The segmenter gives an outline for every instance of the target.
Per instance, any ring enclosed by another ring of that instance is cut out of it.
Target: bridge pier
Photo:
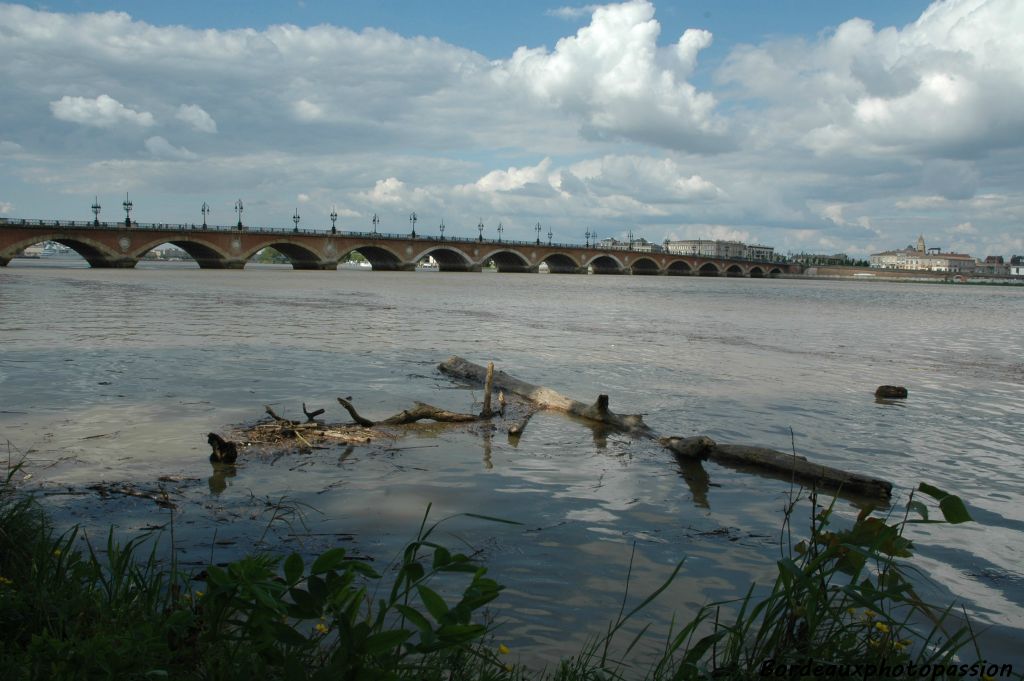
[[[130,269],[135,267],[138,263],[138,259],[133,258],[126,256],[117,258],[97,257],[86,257],[86,259],[90,266],[96,268],[107,268]]]
[[[0,267],[6,266],[9,262],[10,262],[11,258],[0,256]]]

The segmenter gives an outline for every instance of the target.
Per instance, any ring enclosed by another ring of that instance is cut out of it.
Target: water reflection
[[[221,494],[227,489],[228,483],[227,479],[236,477],[237,473],[236,465],[232,463],[211,462],[211,466],[213,471],[208,480],[208,485],[211,495],[215,497]]]

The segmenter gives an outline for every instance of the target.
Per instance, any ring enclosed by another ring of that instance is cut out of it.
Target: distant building
[[[926,248],[924,237],[920,235],[916,247],[909,245],[905,249],[871,254],[870,259],[870,266],[874,268],[901,270],[916,270],[938,272],[965,273],[974,272],[976,268],[976,261],[971,255],[952,253],[943,253],[940,248]]]
[[[748,245],[739,241],[698,239],[696,240],[666,240],[664,246],[668,253],[712,258],[735,259],[744,259],[764,261],[775,261],[774,247],[759,245]]]
[[[851,258],[846,253],[826,254],[799,253],[790,256],[790,260],[807,266],[855,266],[863,263],[866,261],[858,261]]]
[[[987,256],[983,262],[979,260],[976,262],[975,273],[982,273],[1005,276],[1009,274],[1009,267],[1004,261],[1003,256]]]
[[[1009,274],[1012,276],[1024,276],[1024,256],[1013,255],[1011,258],[1009,265]]]

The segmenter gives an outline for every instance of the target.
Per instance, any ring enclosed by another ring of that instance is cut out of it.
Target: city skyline
[[[1009,0],[887,3],[781,3],[769,15],[753,3],[630,3],[577,6],[538,2],[484,12],[467,2],[442,3],[430,12],[413,3],[391,2],[356,9],[329,3],[135,3],[73,1],[0,5],[0,94],[0,217],[91,219],[90,205],[98,195],[105,220],[115,220],[126,191],[137,206],[131,218],[146,222],[201,222],[200,206],[209,204],[211,224],[233,225],[235,201],[244,200],[246,222],[269,227],[289,227],[297,209],[304,227],[328,230],[335,210],[338,229],[368,231],[376,214],[383,232],[404,232],[414,210],[423,233],[435,234],[443,221],[450,236],[475,236],[480,219],[492,233],[501,221],[507,239],[532,240],[537,221],[559,241],[583,242],[585,230],[621,239],[630,231],[649,240],[708,238],[770,244],[778,251],[868,254],[907,244],[924,231],[952,250],[983,256],[1024,252],[1022,160],[1024,51],[1019,49],[1024,7]]]

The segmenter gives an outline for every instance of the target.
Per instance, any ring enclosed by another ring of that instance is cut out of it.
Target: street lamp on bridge
[[[628,232],[628,250],[632,250],[633,246],[633,233],[631,229]]]
[[[415,225],[418,219],[418,218],[415,212],[410,214],[410,221],[412,225],[411,236],[414,240],[416,238]]]
[[[482,219],[480,219],[480,220],[477,227],[479,234],[478,238],[478,242],[482,242],[482,234],[484,229],[484,225],[482,221]]]
[[[373,234],[375,238],[377,235],[377,228],[380,221],[378,216],[375,212],[371,221],[373,225]]]
[[[331,232],[332,234],[336,234],[336,221],[338,216],[336,212],[336,208],[332,206],[332,211],[329,217],[330,217],[332,223]]]
[[[552,242],[553,232],[552,234],[552,230],[549,226],[549,229],[547,233],[548,239],[548,245],[551,246]]]
[[[298,227],[300,221],[300,217],[296,207],[292,220],[295,226],[293,231],[297,234],[299,230]]]
[[[499,224],[497,228],[498,236],[498,242],[501,243],[502,239],[502,234],[504,230],[503,226],[501,222],[499,222]]]
[[[125,227],[131,227],[130,213],[133,208],[133,203],[129,200],[127,192],[125,202],[122,202],[123,209],[125,210],[126,214]]]
[[[207,202],[204,201],[201,207],[201,212],[203,216],[202,229],[207,229],[207,216],[211,210]]]
[[[585,231],[586,247],[588,247],[589,249],[590,243],[591,233],[589,229],[587,229],[586,233]]]
[[[536,233],[536,245],[540,246],[540,238],[541,226],[539,222],[536,224],[534,229]]]
[[[94,220],[93,222],[94,226],[99,226],[100,223],[98,218],[99,218],[101,207],[98,201],[98,195],[94,199],[94,203],[92,204],[91,209],[94,214]]]
[[[242,213],[244,209],[243,203],[241,199],[238,199],[235,204],[234,209],[237,215],[237,227],[239,230],[243,229],[242,217]]]
[[[443,219],[442,220],[439,226],[440,236],[440,240],[443,241],[444,239],[444,234],[446,226],[445,225]]]

